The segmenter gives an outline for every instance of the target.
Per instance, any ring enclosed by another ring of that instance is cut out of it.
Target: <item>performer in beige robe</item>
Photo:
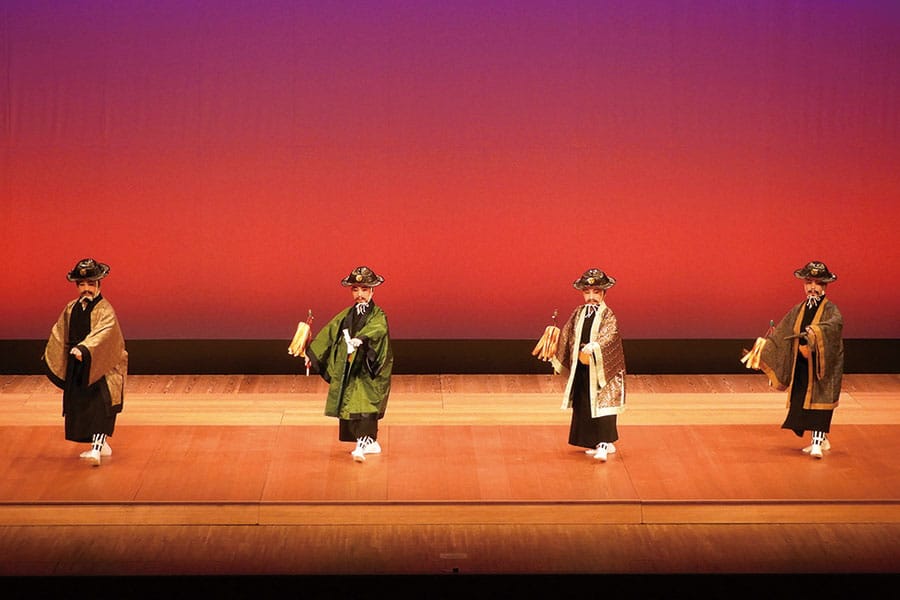
[[[67,276],[68,280],[74,282],[80,296],[67,304],[52,329],[43,357],[49,379],[63,391],[63,415],[65,419],[65,436],[67,440],[91,444],[91,449],[79,455],[95,466],[100,466],[101,456],[110,456],[113,452],[106,438],[113,435],[117,414],[122,411],[128,359],[123,335],[113,307],[100,293],[100,281],[109,274],[109,266],[89,258],[79,262]]]
[[[823,451],[830,450],[831,444],[828,438],[834,409],[838,406],[844,366],[842,335],[842,316],[836,305],[825,297],[826,286],[838,278],[820,261],[812,261],[794,272],[794,276],[804,281],[805,300],[792,308],[764,338],[758,338],[753,348],[742,360],[747,367],[762,370],[768,377],[771,385],[779,390],[788,390],[787,415],[782,427],[793,431],[799,438],[807,431],[812,431],[812,443],[802,450],[815,458],[823,458]]]
[[[560,332],[559,343],[551,362],[556,372],[569,374],[561,409],[573,408],[568,444],[587,448],[586,453],[601,461],[606,461],[609,455],[616,451],[614,442],[618,440],[617,417],[625,408],[625,357],[616,317],[605,301],[608,289],[617,281],[598,269],[588,269],[572,286],[582,292],[584,303],[574,310]]]

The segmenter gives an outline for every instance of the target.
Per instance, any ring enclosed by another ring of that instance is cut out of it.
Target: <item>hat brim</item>
[[[374,282],[358,282],[349,278],[346,278],[341,281],[341,285],[347,287],[356,286],[373,288],[381,285],[384,281],[383,277],[378,276]]]
[[[608,290],[616,284],[616,280],[612,277],[607,276],[606,283],[599,283],[591,284],[585,283],[580,280],[573,283],[574,288],[580,291],[590,287],[594,287],[599,288],[604,290]]]
[[[838,278],[836,275],[829,273],[825,276],[820,277],[812,276],[809,272],[802,269],[799,269],[794,272],[796,278],[805,280],[810,279],[816,281],[820,283],[829,283],[834,281]]]
[[[98,281],[104,278],[108,275],[110,270],[109,266],[103,263],[97,263],[100,270],[99,274],[95,276],[78,276],[75,270],[67,274],[67,280],[71,282],[82,281]]]

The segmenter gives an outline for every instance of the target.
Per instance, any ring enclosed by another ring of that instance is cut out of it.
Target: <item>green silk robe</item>
[[[355,305],[347,308],[334,317],[314,338],[307,349],[307,354],[319,373],[330,384],[324,414],[342,419],[353,419],[375,414],[379,418],[384,417],[390,392],[393,357],[386,314],[373,302],[358,330],[350,336],[362,339],[363,343],[349,358],[344,340],[343,329],[349,329]]]

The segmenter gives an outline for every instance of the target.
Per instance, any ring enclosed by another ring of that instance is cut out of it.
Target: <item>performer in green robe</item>
[[[79,262],[67,276],[68,280],[74,282],[80,296],[67,304],[52,329],[43,357],[49,379],[63,391],[63,414],[65,418],[65,438],[71,441],[92,443],[92,448],[80,454],[95,466],[100,466],[101,456],[110,456],[112,451],[106,438],[113,435],[117,414],[122,412],[128,361],[124,338],[113,307],[100,293],[100,280],[108,275],[110,266],[88,258]]]
[[[339,441],[356,441],[356,446],[351,454],[355,461],[363,462],[368,454],[378,454],[382,451],[378,440],[378,421],[384,417],[390,392],[393,357],[386,313],[373,302],[374,288],[383,283],[384,279],[365,266],[359,266],[340,282],[351,290],[354,304],[336,315],[314,338],[306,351],[308,364],[330,384],[324,414],[339,419]]]
[[[749,368],[758,368],[767,375],[771,384],[778,390],[788,390],[787,415],[782,427],[793,431],[799,438],[807,431],[812,431],[812,443],[802,450],[815,458],[823,458],[823,451],[832,448],[828,438],[834,409],[838,406],[844,366],[842,335],[842,316],[836,305],[825,297],[826,286],[838,278],[820,261],[812,261],[794,272],[794,276],[804,281],[805,300],[792,308],[764,338],[759,338],[752,351],[743,359]]]
[[[625,361],[623,347],[615,315],[605,302],[607,292],[617,281],[598,269],[588,269],[572,286],[582,292],[584,303],[576,307],[561,330],[556,354],[550,359],[556,373],[568,373],[568,378],[562,405],[563,409],[572,408],[569,441],[570,445],[587,448],[586,453],[601,461],[606,461],[608,456],[616,451],[614,442],[618,440],[617,417],[625,408]]]

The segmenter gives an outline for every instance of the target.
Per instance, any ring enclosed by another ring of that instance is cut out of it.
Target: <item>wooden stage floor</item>
[[[618,451],[604,464],[567,445],[569,412],[559,409],[563,378],[546,375],[396,375],[387,415],[378,436],[384,452],[360,464],[350,460],[351,444],[337,442],[336,421],[321,415],[326,387],[317,376],[132,376],[112,444],[115,453],[97,469],[76,458],[85,446],[63,441],[60,394],[43,376],[0,376],[0,429],[7,449],[0,460],[0,574],[124,574],[519,573],[900,572],[900,375],[848,375],[832,426],[832,449],[819,461],[798,451],[807,442],[780,428],[786,395],[769,389],[762,375],[628,376],[628,410],[620,417]]]

